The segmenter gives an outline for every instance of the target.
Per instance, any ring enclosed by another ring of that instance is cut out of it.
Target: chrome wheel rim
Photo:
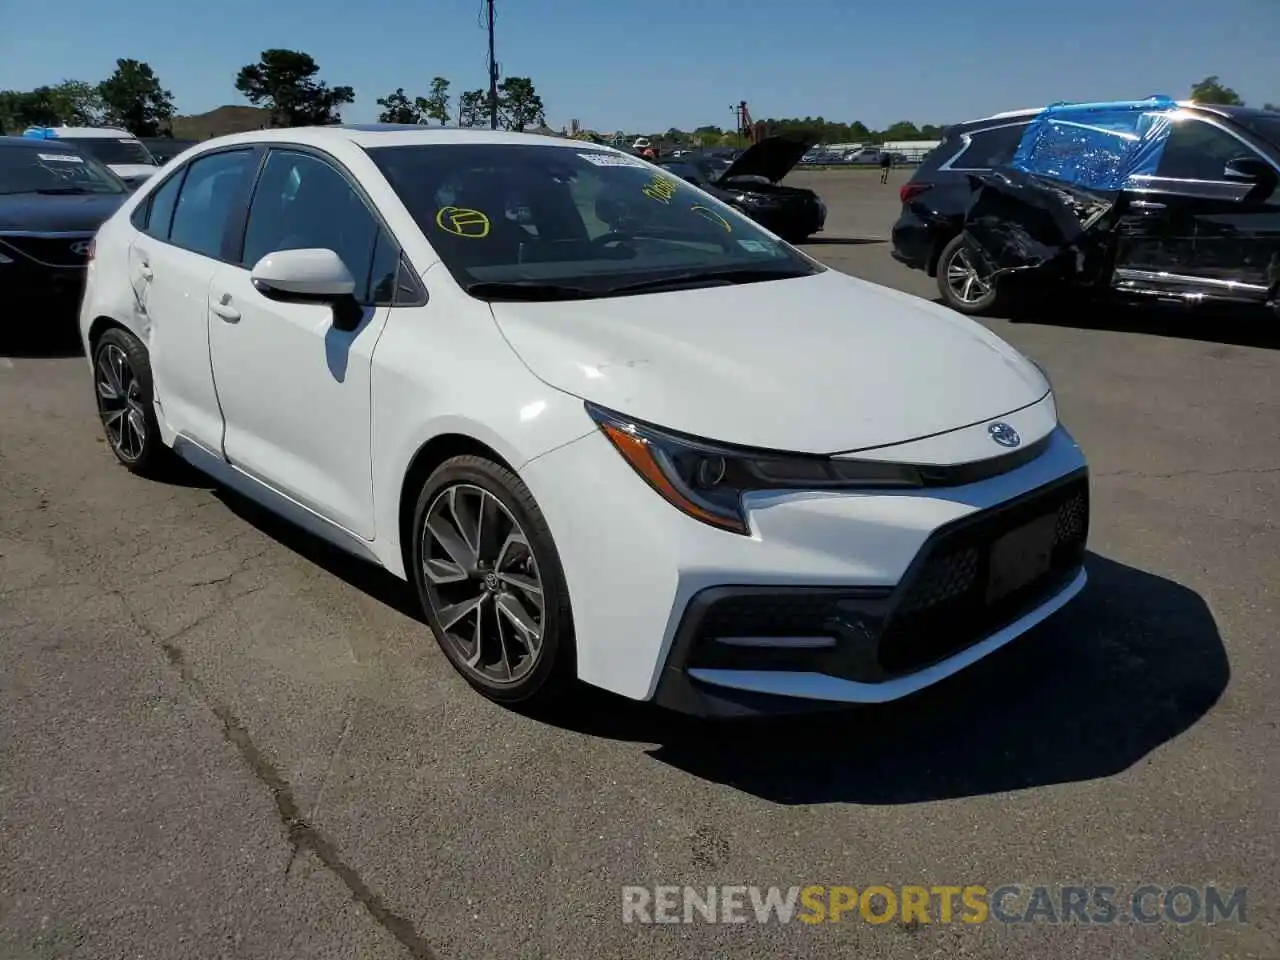
[[[147,429],[142,387],[123,350],[110,342],[99,350],[95,363],[95,380],[98,408],[110,443],[117,456],[128,462],[136,462],[142,455],[147,439]]]
[[[978,303],[991,293],[992,286],[991,280],[983,277],[978,268],[975,257],[964,247],[959,247],[952,256],[946,266],[946,280],[949,288],[958,301],[968,304]]]
[[[523,528],[511,513],[494,495],[473,484],[455,484],[440,491],[426,513],[422,533],[422,570],[439,630],[466,670],[489,683],[512,684],[526,677],[538,662],[543,646],[544,615],[543,586],[538,566]]]

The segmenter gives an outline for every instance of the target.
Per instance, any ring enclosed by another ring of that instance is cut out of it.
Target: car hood
[[[494,302],[490,307],[505,337],[533,374],[553,387],[642,421],[709,440],[782,451],[825,454],[869,449],[937,434],[1004,415],[1042,399],[1051,388],[1037,367],[981,325],[933,303],[830,270],[809,277],[626,297],[544,303]]]
[[[147,178],[159,171],[159,166],[147,164],[108,164],[109,168],[118,176],[125,180]]]
[[[34,232],[94,232],[127,198],[128,194],[92,194],[50,195],[25,193],[12,195],[0,195],[0,231],[7,230]]]
[[[766,138],[746,149],[729,167],[720,178],[720,182],[739,176],[761,176],[773,183],[781,181],[817,141],[817,137],[808,133],[790,133]]]

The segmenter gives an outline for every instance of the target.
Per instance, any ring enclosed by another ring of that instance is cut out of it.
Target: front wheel
[[[421,491],[415,508],[412,574],[424,611],[440,647],[458,672],[484,696],[501,703],[540,707],[555,698],[575,675],[575,647],[571,609],[562,566],[548,526],[529,489],[512,471],[486,458],[468,455],[451,458],[431,473]]]
[[[964,232],[950,241],[942,250],[937,265],[937,283],[940,294],[948,306],[961,313],[973,316],[985,314],[993,310],[1001,298],[996,279],[982,254]]]

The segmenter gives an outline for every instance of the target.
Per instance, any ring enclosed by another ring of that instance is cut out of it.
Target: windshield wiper
[[[743,268],[730,268],[683,273],[624,284],[608,288],[602,293],[607,296],[644,291],[657,291],[669,288],[685,288],[692,285],[739,284],[808,276],[808,272],[747,267]]]
[[[91,188],[80,186],[68,186],[64,187],[55,187],[39,188],[33,192],[43,195],[68,195],[89,194],[98,192]]]
[[[549,301],[586,299],[595,298],[601,294],[581,287],[540,281],[478,281],[467,285],[464,289],[469,295],[486,300]]]

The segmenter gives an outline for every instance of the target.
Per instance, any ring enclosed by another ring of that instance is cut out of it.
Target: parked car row
[[[943,143],[901,188],[902,213],[893,229],[893,257],[936,278],[942,299],[959,312],[979,315],[999,308],[1011,297],[1035,295],[1064,287],[1113,297],[1169,300],[1187,304],[1227,302],[1275,306],[1280,295],[1280,112],[1155,99],[1104,104],[1079,104],[1003,114],[951,127]]]
[[[832,271],[760,227],[724,191],[778,195],[776,181],[807,147],[769,141],[747,151],[705,190],[618,150],[564,139],[487,131],[373,125],[260,131],[204,142],[130,195],[96,235],[79,319],[97,408],[114,458],[134,473],[161,472],[174,456],[411,585],[444,655],[475,689],[502,703],[547,702],[575,680],[691,713],[740,714],[897,699],[943,679],[999,648],[1067,603],[1083,586],[1090,499],[1084,455],[1058,420],[1052,386],[1040,369],[980,325],[943,307]]]

